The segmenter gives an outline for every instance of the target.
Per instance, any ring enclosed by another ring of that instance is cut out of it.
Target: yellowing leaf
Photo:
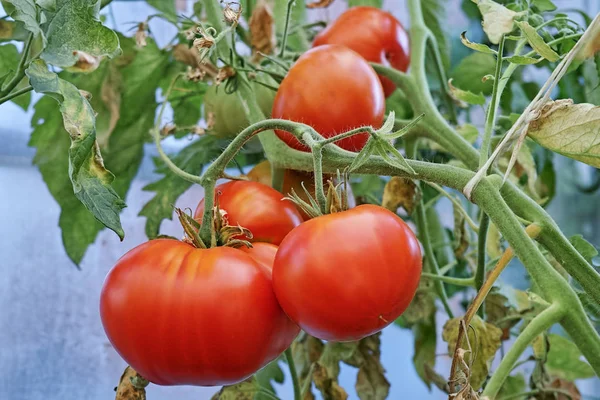
[[[255,377],[253,376],[239,383],[233,385],[227,386],[222,387],[220,391],[215,394],[210,400],[254,400],[257,393],[260,389]]]
[[[403,207],[410,216],[414,210],[415,204],[420,199],[420,194],[415,184],[411,179],[398,177],[392,177],[385,186],[383,194],[382,206],[393,212],[397,211],[398,207]]]
[[[311,2],[306,4],[306,7],[310,9],[321,8],[325,8],[332,4],[334,0],[316,0],[318,1]]]
[[[468,344],[465,336],[461,345],[462,349],[466,350],[464,357],[465,360],[470,367],[470,383],[475,390],[481,387],[488,375],[489,366],[500,346],[502,334],[502,330],[495,326],[484,321],[480,317],[476,316],[471,321],[470,327],[467,327],[468,339]],[[448,342],[448,353],[454,354],[461,318],[454,318],[446,322],[443,329],[442,336],[443,340]]]
[[[491,0],[472,0],[478,7],[483,19],[482,25],[485,32],[490,40],[493,44],[498,44],[502,36],[511,32],[514,28],[514,20],[519,14]]]
[[[600,169],[600,136],[597,131],[600,123],[600,107],[589,104],[573,104],[572,100],[558,100],[549,102],[542,108],[540,117],[529,124],[528,136],[545,148],[595,167]]]
[[[251,44],[253,52],[260,52],[266,54],[271,54],[276,45],[275,32],[275,28],[272,9],[268,2],[265,0],[260,0],[256,5],[249,21],[249,27],[251,39]]]
[[[549,45],[545,43],[542,37],[537,33],[536,29],[530,26],[528,22],[524,21],[515,22],[519,27],[527,39],[532,48],[537,52],[543,57],[550,61],[556,61],[560,59],[560,57]]]

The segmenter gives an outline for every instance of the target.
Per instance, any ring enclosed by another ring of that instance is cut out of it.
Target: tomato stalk
[[[285,53],[286,44],[289,31],[289,25],[291,17],[292,9],[295,0],[288,0],[287,4],[286,15],[285,23],[280,46],[281,46],[280,50],[279,57],[282,58],[284,57]]]
[[[294,395],[294,400],[301,400],[301,390],[298,376],[291,348],[290,346],[284,353],[289,367],[293,385]]]

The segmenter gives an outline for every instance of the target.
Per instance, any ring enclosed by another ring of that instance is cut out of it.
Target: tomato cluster
[[[258,165],[249,175],[250,180],[231,181],[215,187],[215,202],[221,212],[216,216],[228,227],[242,227],[231,240],[219,240],[216,247],[198,249],[186,241],[156,239],[136,247],[121,258],[107,276],[101,295],[100,314],[108,338],[125,361],[150,382],[165,385],[227,385],[243,380],[277,357],[290,345],[301,329],[320,339],[335,341],[358,340],[381,330],[402,314],[415,294],[421,271],[421,250],[414,233],[397,215],[379,206],[365,205],[311,219],[282,194],[270,187],[270,168],[268,163]],[[400,24],[388,14],[368,7],[357,7],[349,11],[316,38],[315,47],[299,58],[283,80],[273,102],[272,116],[307,123],[326,138],[362,125],[380,126],[383,121],[388,82],[380,80],[367,61],[384,62],[386,57],[396,68],[405,69],[408,63],[406,36]],[[286,170],[284,178],[284,193],[304,194],[303,181],[310,194],[315,190],[312,174]],[[368,134],[359,134],[336,142],[343,149],[358,151],[366,144]],[[305,151],[309,150],[288,132],[275,132],[291,147]],[[200,224],[205,210],[202,198],[193,216]],[[358,19],[371,34],[363,35],[353,25]]]

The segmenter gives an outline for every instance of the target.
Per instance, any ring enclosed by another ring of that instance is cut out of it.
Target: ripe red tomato
[[[378,332],[402,314],[413,298],[419,282],[422,266],[421,250],[413,232],[397,215],[380,206],[362,205],[349,210],[312,219],[295,228],[282,242],[277,253],[273,269],[273,286],[281,306],[288,316],[309,334],[321,339],[336,341],[354,341]]]
[[[373,7],[361,6],[348,9],[338,19],[317,35],[312,46],[318,46],[326,44],[337,44],[345,46],[355,51],[369,61],[391,66],[396,69],[403,71],[407,71],[410,62],[409,47],[409,39],[406,31],[397,19],[389,13]],[[386,97],[390,96],[396,87],[392,81],[385,77],[380,77]]]
[[[122,358],[144,377],[155,384],[166,385],[192,385],[207,386],[233,384],[246,378],[274,359],[289,346],[299,331],[298,327],[286,316],[278,304],[273,291],[270,272],[266,265],[273,253],[268,244],[257,244],[256,248],[243,251],[228,247],[200,249],[176,240],[160,239],[147,242],[135,248],[122,257],[108,275],[101,292],[100,315],[108,338]]]
[[[283,200],[283,195],[270,187],[260,183],[248,181],[231,181],[219,185],[215,188],[216,196],[220,209],[226,211],[229,224],[234,226],[239,225],[250,230],[253,235],[252,242],[266,242],[278,245],[289,232],[303,221],[301,216],[293,203],[288,200]],[[200,222],[204,211],[204,199],[202,199],[196,208],[194,218]]]
[[[385,99],[381,85],[374,70],[365,60],[352,50],[339,45],[327,45],[311,49],[302,55],[291,68],[279,87],[273,105],[272,118],[280,118],[304,123],[311,126],[324,137],[330,137],[361,126],[370,125],[378,129],[382,124],[385,110]],[[363,148],[369,138],[366,132],[335,142],[338,146],[351,151],[358,151]],[[277,130],[276,134],[291,147],[303,151],[310,151],[307,147],[289,133]]]

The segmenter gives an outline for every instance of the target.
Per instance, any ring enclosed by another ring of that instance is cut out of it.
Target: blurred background
[[[97,400],[114,398],[114,389],[126,365],[111,347],[101,326],[98,309],[100,291],[105,275],[120,256],[133,247],[147,240],[144,231],[144,218],[136,215],[152,195],[141,188],[155,179],[151,157],[156,154],[153,146],[147,145],[145,159],[126,199],[128,206],[121,215],[126,237],[121,243],[114,233],[104,230],[87,252],[79,271],[63,251],[58,223],[60,209],[49,193],[37,168],[31,165],[34,151],[27,145],[31,131],[32,106],[27,112],[9,101],[0,107],[0,253],[2,257],[0,283],[0,399],[18,400],[63,399]],[[558,175],[557,195],[548,209],[567,235],[581,233],[596,246],[600,246],[600,193],[584,194],[576,187],[593,184],[598,171],[562,158],[555,167]],[[392,384],[390,399],[442,399],[447,397],[435,388],[431,393],[417,376],[412,364],[413,342],[411,331],[391,326],[384,330],[382,341],[382,362],[387,371],[387,378]],[[115,0],[104,12],[108,26],[133,35],[135,25],[156,11],[143,2]],[[148,400],[179,399],[209,399],[219,388],[179,387],[163,387],[149,385]],[[460,0],[448,0],[448,28],[455,39],[470,22],[474,32],[482,31],[464,16]],[[150,28],[159,45],[164,47],[175,33],[173,27],[159,19],[152,19]],[[600,0],[554,0],[560,8],[583,8],[593,17],[600,9]],[[310,20],[333,20],[346,6],[344,1],[338,0],[328,9],[309,11]],[[405,0],[384,1],[384,9],[391,12],[408,28],[409,24]],[[195,185],[178,200],[178,207],[194,207],[202,196],[202,189]],[[356,370],[343,364],[340,382],[350,393],[350,398],[357,398],[353,392]],[[584,398],[600,398],[600,381],[590,378],[579,385]],[[514,282],[523,281],[524,270],[515,264],[502,278]],[[181,230],[176,222],[164,221],[162,233],[181,237]],[[287,377],[277,394],[284,400],[292,397],[291,381]],[[449,368],[449,357],[440,356],[436,369],[445,373]],[[180,11],[184,13],[191,8],[192,0],[176,0]],[[467,49],[453,42],[453,58],[459,58]],[[438,354],[447,353],[446,343],[439,340]],[[167,141],[164,147],[172,149],[181,144]],[[451,224],[453,211],[448,206],[446,216]],[[33,93],[32,104],[40,97]],[[476,32],[470,38],[477,41]]]

